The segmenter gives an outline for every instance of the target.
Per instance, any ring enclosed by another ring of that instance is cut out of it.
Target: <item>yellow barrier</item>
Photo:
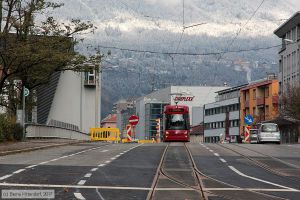
[[[138,143],[156,143],[156,141],[150,140],[138,140]]]
[[[91,128],[90,131],[90,135],[91,141],[112,141],[119,142],[121,140],[120,137],[120,132],[118,128]]]

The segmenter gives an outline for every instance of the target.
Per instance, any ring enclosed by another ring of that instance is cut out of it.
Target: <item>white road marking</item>
[[[218,153],[214,153],[214,155],[219,157],[220,155]]]
[[[87,189],[98,189],[96,188],[102,189],[121,190],[141,190],[148,191],[152,190],[152,188],[138,187],[121,187],[115,186],[117,187],[111,186],[96,186],[76,185],[57,185],[37,184],[27,184],[7,183],[0,183],[0,186],[13,187],[31,187],[50,188],[68,188]],[[243,190],[262,191],[269,191],[288,192],[300,192],[300,190],[280,189],[275,189],[277,188],[272,189],[268,188],[264,189],[265,188],[204,188],[202,189],[206,191],[213,190],[218,190],[222,191],[231,190]],[[189,188],[156,188],[156,190],[193,190],[195,189]]]
[[[105,164],[100,164],[97,166],[101,167],[105,166]]]
[[[222,158],[219,159],[224,163],[228,162]]]
[[[87,180],[81,180],[76,184],[80,185],[84,185],[86,181]]]
[[[4,180],[12,176],[12,174],[10,174],[0,177],[0,180]]]
[[[294,191],[293,191],[289,189],[278,189],[280,188],[276,189],[262,188],[203,188],[204,191],[240,191],[244,190],[257,191],[274,192],[300,192],[300,190]]]
[[[91,177],[92,174],[90,173],[88,173],[83,177],[87,178]]]
[[[85,200],[85,199],[82,195],[81,193],[74,193],[74,195],[76,198],[77,199],[81,200]]]
[[[51,162],[49,161],[44,161],[46,162],[42,162],[37,165],[41,165]]]
[[[28,168],[27,169],[36,167],[38,165],[32,165],[24,168]]]
[[[103,196],[101,194],[99,190],[99,187],[98,189],[97,187],[96,192],[100,198],[101,200],[105,200]]]
[[[117,157],[112,157],[111,160],[115,160],[116,158]]]
[[[110,163],[112,161],[107,160],[109,161],[105,161],[106,164]]]
[[[109,150],[103,150],[100,152],[107,152]]]
[[[213,152],[213,150],[208,150],[211,152]]]
[[[233,166],[229,166],[230,169],[241,176],[254,180],[265,183],[275,186],[287,189],[294,191],[296,191],[298,190],[293,188],[287,187],[282,185],[267,181],[257,178],[250,176],[247,175],[241,172],[234,167]]]
[[[25,169],[29,169],[35,167],[39,165],[41,165],[51,162],[56,161],[61,159],[70,157],[76,155],[90,151],[101,148],[103,148],[103,146],[99,146],[101,147],[96,147],[89,149],[85,150],[72,154],[64,156],[59,157],[54,159],[42,162],[35,165],[28,166],[24,169],[20,169],[16,171],[11,174],[4,176],[0,177],[0,180],[3,180],[9,177],[22,172],[26,170]]]
[[[20,169],[12,173],[17,174],[21,172],[25,171],[25,169]]]
[[[93,172],[98,170],[98,168],[94,168],[89,171],[92,171]]]

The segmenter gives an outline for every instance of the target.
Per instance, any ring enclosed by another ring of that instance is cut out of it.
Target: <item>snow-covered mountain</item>
[[[61,21],[77,18],[83,20],[90,20],[98,28],[94,34],[85,35],[85,44],[90,44],[96,47],[99,45],[102,52],[109,50],[101,46],[114,46],[124,48],[168,52],[178,52],[199,53],[216,52],[227,50],[249,49],[276,45],[280,44],[280,40],[273,34],[274,30],[300,9],[299,0],[265,0],[262,4],[262,0],[147,0],[59,0],[66,5],[56,10],[54,15]],[[229,85],[236,85],[247,81],[264,77],[269,72],[277,72],[277,48],[267,50],[224,54],[221,58],[217,56],[173,56],[144,53],[137,53],[126,51],[112,50],[112,54],[104,63],[103,86],[108,95],[104,98],[108,98],[107,102],[123,98],[135,96],[150,92],[153,88],[160,88],[171,84],[184,85],[219,85],[226,81]],[[181,40],[183,26],[187,27],[200,23],[204,24],[185,29]],[[239,34],[232,45],[228,44]],[[106,97],[111,94],[111,98]]]

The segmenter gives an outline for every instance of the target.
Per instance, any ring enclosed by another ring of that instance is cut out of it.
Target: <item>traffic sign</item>
[[[136,126],[137,125],[139,121],[139,117],[135,115],[133,115],[129,117],[129,122],[132,126]]]
[[[244,142],[246,143],[250,143],[250,126],[245,126],[244,138]]]
[[[244,119],[244,123],[248,125],[251,125],[254,121],[253,117],[250,115],[246,115]]]
[[[25,97],[29,96],[30,92],[28,88],[24,88],[24,95]]]
[[[132,129],[131,125],[127,125],[126,127],[127,139],[128,142],[132,142]]]

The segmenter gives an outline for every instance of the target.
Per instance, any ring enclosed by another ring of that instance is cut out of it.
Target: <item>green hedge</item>
[[[4,114],[0,114],[0,142],[5,141],[21,140],[23,136],[23,129],[21,125],[14,122],[15,120],[10,119]]]

